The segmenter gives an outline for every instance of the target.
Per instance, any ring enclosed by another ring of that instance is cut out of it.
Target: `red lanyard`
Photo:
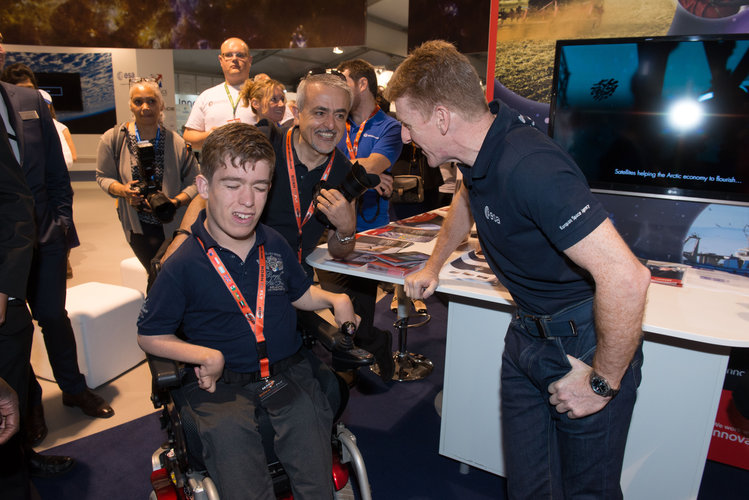
[[[379,106],[375,106],[375,108],[371,115],[365,120],[361,123],[357,132],[353,145],[352,144],[350,139],[350,135],[351,125],[349,121],[346,122],[346,127],[347,131],[346,136],[346,143],[349,155],[349,160],[353,161],[357,158],[359,142],[363,133],[365,126],[369,119],[376,115],[379,110],[380,110]]]
[[[301,211],[301,204],[294,163],[294,159],[292,145],[292,136],[294,128],[292,127],[287,132],[285,145],[287,166],[294,211],[298,229],[299,244],[298,247],[298,257],[300,264],[302,259],[302,250],[301,246],[302,228],[310,218],[314,212],[314,200],[311,201],[304,218],[302,218]],[[335,148],[331,155],[327,166],[321,178],[321,182],[326,181],[331,171],[335,155]]]
[[[266,261],[264,249],[264,245],[258,245],[259,254],[258,261],[259,269],[257,298],[256,309],[258,314],[254,314],[244,297],[220,258],[213,247],[206,251],[210,261],[228,289],[248,323],[255,336],[261,377],[270,378],[270,364],[267,355],[267,350],[263,333],[264,327],[264,309],[266,293]],[[198,238],[201,245],[205,249],[203,242]]]

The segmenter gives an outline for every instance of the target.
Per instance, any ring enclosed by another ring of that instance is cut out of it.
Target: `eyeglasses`
[[[222,58],[226,59],[230,59],[235,57],[238,59],[243,60],[248,59],[249,55],[248,53],[242,52],[226,52],[228,53],[223,53],[221,54]]]
[[[145,82],[146,83],[157,83],[157,80],[153,78],[147,77],[137,77],[133,78],[129,78],[129,84],[131,87],[136,84]]]
[[[328,74],[336,76],[346,82],[346,76],[337,70],[335,69],[314,68],[309,70],[306,77],[323,74]]]

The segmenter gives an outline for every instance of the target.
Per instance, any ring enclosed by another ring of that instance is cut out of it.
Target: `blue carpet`
[[[459,474],[459,463],[438,454],[440,421],[433,402],[442,387],[444,360],[444,346],[447,312],[444,304],[435,297],[426,301],[432,320],[425,326],[409,330],[408,351],[424,355],[434,363],[434,372],[422,381],[384,384],[376,375],[363,370],[342,419],[356,436],[367,466],[374,499],[413,500],[506,500],[505,483],[503,478],[475,469],[465,475]],[[159,427],[158,416],[154,413],[123,425],[49,450],[44,453],[71,455],[79,461],[76,468],[64,477],[56,479],[38,479],[34,481],[43,500],[128,500],[148,498],[151,455],[166,437]],[[706,465],[698,500],[747,500],[746,486],[749,482],[749,472],[709,461]],[[389,296],[378,303],[376,326],[392,330],[394,315],[389,309]],[[394,334],[394,348],[398,344]]]
[[[119,500],[147,499],[151,490],[150,479],[152,454],[165,440],[165,434],[160,428],[158,413],[154,413],[105,431],[47,450],[43,453],[73,456],[77,462],[73,470],[61,478],[51,479],[34,479],[34,484],[43,500]]]

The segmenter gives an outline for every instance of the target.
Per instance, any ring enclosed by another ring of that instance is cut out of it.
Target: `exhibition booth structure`
[[[670,263],[644,260],[653,273],[643,324],[645,360],[624,461],[622,485],[626,498],[696,498],[714,429],[733,434],[728,440],[746,448],[747,437],[728,422],[716,422],[717,410],[725,411],[724,381],[732,348],[749,348],[749,160],[747,156],[749,67],[749,35],[716,36],[558,41],[549,131],[580,165],[594,192],[601,193],[604,205],[613,197],[629,199],[631,208],[644,198],[693,211],[674,237],[682,251]],[[440,454],[499,475],[504,474],[500,406],[500,371],[504,333],[515,312],[512,298],[491,273],[474,241],[469,241],[455,253],[442,270],[438,290],[449,297],[444,387],[441,408]],[[333,260],[322,246],[307,259],[316,268],[399,284],[416,268],[407,261],[429,255],[445,212],[438,211],[357,235],[357,256],[347,261]],[[732,251],[711,251],[686,246],[703,237],[716,222],[699,217],[701,212],[718,214],[732,223]],[[641,225],[658,214],[642,213]]]

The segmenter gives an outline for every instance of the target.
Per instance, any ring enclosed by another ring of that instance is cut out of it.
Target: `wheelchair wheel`
[[[353,487],[350,479],[346,484],[341,490],[334,492],[334,500],[355,500],[355,496]]]

